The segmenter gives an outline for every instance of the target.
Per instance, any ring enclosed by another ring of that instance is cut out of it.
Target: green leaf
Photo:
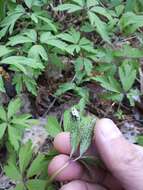
[[[112,92],[121,93],[122,91],[120,84],[113,76],[108,76],[110,75],[106,76],[98,76],[93,79],[99,82],[100,82],[101,86],[105,88],[107,90],[111,91]]]
[[[29,142],[21,146],[19,153],[19,165],[21,173],[24,173],[25,170],[29,164],[31,159],[32,159],[32,146],[31,142]]]
[[[51,29],[55,32],[57,32],[57,28],[56,28],[55,24],[53,24],[51,20],[46,17],[38,16],[37,16],[39,19],[47,23]]]
[[[3,80],[1,74],[0,77],[0,92],[1,92],[5,93],[5,89]]]
[[[8,41],[7,45],[14,46],[18,44],[31,43],[33,42],[33,40],[26,36],[22,35],[19,34],[19,35],[14,36],[10,38],[9,39],[9,43]]]
[[[12,163],[7,163],[9,164],[4,167],[4,171],[7,177],[11,178],[11,179],[19,181],[22,180],[22,177],[17,167],[18,166],[16,166]]]
[[[18,73],[14,75],[12,83],[13,83],[14,86],[15,84],[16,91],[18,94],[22,91],[23,87],[22,74],[20,73],[21,74]]]
[[[89,10],[95,13],[99,14],[107,18],[109,19],[107,20],[112,20],[112,18],[110,14],[108,13],[107,9],[99,6],[96,6],[92,8]]]
[[[37,59],[38,61],[40,58],[40,56],[43,60],[47,61],[48,60],[48,56],[46,51],[42,45],[36,45],[32,46],[28,53],[28,57]]]
[[[126,92],[131,88],[135,81],[136,77],[136,69],[133,67],[134,66],[126,61],[119,67],[119,74],[122,85],[125,92]]]
[[[25,12],[24,8],[20,5],[17,5],[16,9],[11,12],[8,16],[3,19],[0,25],[2,28],[1,32],[0,30],[1,36],[0,34],[0,39],[5,36],[5,35],[8,30],[10,35],[11,33],[12,35],[13,29],[17,21]]]
[[[83,57],[78,57],[76,60],[74,66],[75,64],[75,68],[76,74],[77,82],[80,83],[87,77],[90,76],[93,68],[92,62],[88,59]]]
[[[85,0],[72,0],[73,2],[83,7],[84,5],[85,7]]]
[[[0,141],[2,139],[5,133],[7,126],[7,124],[6,123],[2,123],[1,125],[0,123]]]
[[[28,189],[29,190],[34,190],[38,189],[41,190],[45,190],[46,184],[47,184],[47,180],[44,180],[35,179],[31,180],[28,180],[26,184],[26,185]]]
[[[5,27],[4,28],[0,30],[0,39],[4,37],[6,35],[8,28],[8,27],[9,26]]]
[[[140,134],[137,138],[137,143],[141,146],[143,146],[143,136],[141,135]]]
[[[21,184],[17,184],[15,188],[11,189],[14,190],[26,190],[23,188],[25,188],[23,183],[19,183]]]
[[[11,100],[8,106],[8,110],[7,114],[8,118],[9,119],[16,114],[19,110],[21,106],[21,100],[18,98],[14,100]]]
[[[26,68],[25,68],[26,66],[34,69],[39,69],[43,70],[44,68],[43,64],[35,59],[31,58],[28,58],[23,56],[11,56],[2,60],[2,63],[8,64],[14,66],[25,74],[27,74]]]
[[[110,0],[113,5],[116,6],[120,5],[122,2],[122,0]]]
[[[68,32],[70,33],[62,33],[56,36],[59,38],[66,41],[74,44],[78,44],[78,43],[80,39],[80,32],[79,32],[74,29],[70,29],[72,30]]]
[[[6,112],[3,106],[0,106],[0,119],[4,121],[7,121],[7,117]]]
[[[96,53],[96,52],[93,46],[93,43],[84,37],[80,39],[82,40],[79,41],[79,44],[80,48],[81,48],[86,51],[92,53]]]
[[[68,82],[66,83],[65,83],[58,88],[60,89],[57,90],[55,95],[58,96],[59,96],[70,90],[73,90],[76,86],[74,83]]]
[[[109,100],[116,101],[117,102],[121,102],[123,100],[124,96],[124,94],[122,93],[115,93],[112,92],[108,93],[104,93],[101,95],[101,99],[102,98]]]
[[[13,147],[15,150],[16,151],[18,151],[19,147],[19,142],[21,139],[21,135],[19,130],[13,127],[8,126],[8,138],[10,143]]]
[[[24,128],[22,127],[26,128],[30,127],[29,120],[30,122],[31,115],[29,114],[21,114],[23,115],[18,115],[14,117],[11,121],[11,123],[17,125],[22,128]]]
[[[62,132],[62,131],[61,127],[56,118],[57,117],[52,116],[48,116],[48,119],[46,127],[47,131],[50,136],[54,137],[61,132]]]
[[[25,3],[28,8],[31,8],[33,4],[33,2],[36,0],[24,0]]]
[[[113,55],[117,57],[132,58],[143,58],[143,49],[135,48],[132,47],[128,45],[124,45],[121,49],[115,50],[113,53]]]
[[[89,21],[90,19],[91,25],[95,26],[97,31],[101,36],[103,40],[109,43],[110,43],[110,41],[107,30],[106,24],[102,21],[100,20],[98,16],[95,15],[97,14],[92,13],[94,12],[88,11]]]
[[[6,10],[6,4],[5,0],[0,0],[0,6],[1,4],[0,9],[0,21],[4,18]]]
[[[64,42],[56,38],[57,37],[53,35],[49,32],[46,32],[42,34],[40,38],[41,43],[44,43],[57,48],[62,49],[60,50],[65,51],[67,46],[68,45]]]
[[[38,156],[34,159],[27,172],[27,177],[30,178],[36,175],[39,175],[44,168],[45,168],[45,164],[47,164],[47,162],[45,157],[46,156],[42,154],[38,154]]]
[[[98,0],[86,0],[87,7],[90,8],[95,6],[99,4]]]
[[[12,52],[13,50],[9,48],[4,45],[0,45],[0,57],[4,56]]]
[[[54,9],[57,11],[68,11],[66,12],[71,13],[82,10],[82,7],[78,5],[74,4],[62,4],[58,6]]]
[[[31,20],[35,22],[37,25],[38,23],[38,21],[37,14],[33,13],[31,15]]]
[[[124,13],[120,20],[120,25],[121,31],[125,32],[125,34],[131,34],[133,33],[138,29],[143,26],[143,21],[142,23],[143,17],[143,15],[136,15],[135,13],[131,12],[126,12],[128,13]]]
[[[35,80],[33,79],[35,78],[24,76],[23,77],[23,81],[25,84],[29,92],[31,92],[35,97],[37,94],[37,84]]]

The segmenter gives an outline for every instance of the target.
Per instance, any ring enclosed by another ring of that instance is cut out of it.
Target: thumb
[[[120,131],[112,121],[108,119],[102,119],[97,122],[95,132],[95,142],[100,155],[106,166],[111,172],[121,183],[125,189],[130,190],[143,190],[143,149],[139,148],[135,145],[129,143],[123,136]]]

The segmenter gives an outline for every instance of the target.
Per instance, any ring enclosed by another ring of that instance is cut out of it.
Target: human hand
[[[107,119],[102,119],[98,121],[95,128],[94,143],[90,150],[94,156],[96,149],[100,157],[108,169],[106,170],[92,167],[91,170],[93,178],[89,177],[87,172],[84,169],[80,163],[76,162],[72,162],[63,170],[56,176],[55,180],[60,181],[71,181],[61,188],[61,190],[120,190],[124,189],[129,190],[143,190],[143,148],[137,145],[131,144],[125,139],[119,130],[116,126],[111,120]],[[48,172],[51,175],[64,165],[69,159],[69,155],[71,150],[70,141],[70,136],[68,132],[63,132],[56,137],[54,141],[54,146],[61,154],[57,156],[53,159],[49,165]]]

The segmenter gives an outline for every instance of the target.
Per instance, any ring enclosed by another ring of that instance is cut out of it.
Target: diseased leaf
[[[93,135],[93,130],[95,125],[96,119],[93,119],[89,117],[86,118],[82,120],[84,121],[82,123],[83,125],[81,129],[81,134],[80,149],[80,157],[86,152],[91,144]]]
[[[76,151],[77,151],[80,141],[80,121],[77,115],[75,114],[76,115],[72,115],[74,114],[72,111],[71,115],[72,114],[70,118],[69,117],[70,121],[70,142],[72,149],[70,155],[71,158],[72,156],[75,152]]]

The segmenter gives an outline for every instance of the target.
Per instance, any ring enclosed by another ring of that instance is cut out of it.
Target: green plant
[[[99,113],[100,117],[106,115],[98,112],[99,104],[104,104],[108,99],[112,102],[116,102],[118,109],[116,117],[122,120],[125,107],[135,106],[136,101],[140,99],[142,85],[141,64],[143,56],[143,34],[142,36],[143,5],[142,0],[68,0],[61,1],[49,0],[1,0],[0,9],[0,95],[6,95],[7,91],[7,83],[16,88],[17,96],[21,93],[29,93],[31,101],[42,104],[40,100],[41,86],[47,90],[42,99],[46,100],[54,97],[54,104],[49,105],[46,101],[49,107],[47,113],[50,107],[58,105],[62,103],[66,104],[65,97],[71,97],[75,99],[76,105],[65,111],[59,123],[56,117],[48,116],[46,128],[48,134],[54,138],[60,131],[69,131],[71,134],[71,146],[72,144],[71,159],[74,161],[78,160],[84,164],[95,163],[95,158],[86,158],[85,153],[90,145],[93,134],[93,128],[95,124],[95,118],[86,114],[89,108],[94,105],[93,113]],[[47,187],[46,180],[48,178],[49,185],[54,177],[50,178],[44,173],[50,158],[46,155],[33,153],[30,142],[25,145],[21,144],[24,129],[31,126],[31,114],[20,114],[20,99],[10,100],[8,107],[0,106],[0,144],[8,149],[12,146],[11,151],[8,152],[8,157],[12,156],[5,167],[5,174],[16,182],[15,190],[33,190],[38,188],[46,190]],[[79,157],[75,157],[75,153],[79,146]],[[65,167],[70,163],[66,163],[65,166],[56,172],[55,176]],[[105,100],[100,102],[100,98]],[[58,70],[58,73],[53,71]],[[34,171],[34,174],[29,173]]]
[[[131,89],[135,81],[137,72],[136,69],[133,64],[135,63],[133,62],[131,63],[127,61],[124,61],[119,68],[118,72],[119,76],[121,82],[118,82],[118,81],[115,77],[111,75],[112,76],[100,76],[95,78],[96,81],[100,82],[101,85],[111,93],[105,95],[104,97],[107,98],[121,102],[125,96],[129,99],[131,105],[134,106],[134,103],[136,99],[135,96],[139,95],[139,93],[137,89]]]
[[[71,13],[79,11],[82,12],[83,16],[83,21],[85,16],[86,19],[86,15],[87,16],[92,26],[96,27],[97,32],[98,32],[105,41],[110,42],[109,40],[109,36],[108,31],[107,24],[102,20],[100,18],[98,15],[98,14],[101,15],[106,18],[109,22],[113,22],[113,19],[110,13],[110,10],[105,9],[102,5],[100,1],[84,0],[85,1],[79,0],[73,0],[72,3],[68,3],[62,4],[55,8],[55,10],[60,11],[68,11],[68,13]]]
[[[128,12],[124,14],[123,14],[121,19],[120,22],[120,27],[123,32],[125,32],[125,34],[131,34],[133,33],[141,27],[143,26],[142,22],[141,21],[143,18],[143,16],[141,15],[136,15],[136,14],[132,12]]]
[[[34,29],[30,29],[24,26],[22,32],[18,32],[18,34],[10,37],[8,42],[5,46],[1,46],[1,48],[6,48],[4,49],[8,51],[1,55],[2,59],[0,63],[1,65],[5,64],[9,64],[9,69],[15,72],[13,80],[13,84],[16,85],[16,90],[18,94],[26,88],[34,95],[38,94],[37,93],[37,85],[36,81],[38,77],[44,69],[47,64],[43,64],[48,61],[47,53],[43,46],[38,42],[38,34],[39,36],[38,29],[36,32],[36,25],[40,28],[43,23],[50,27],[46,30],[51,30],[55,32],[57,31],[56,27],[48,17],[50,16],[46,12],[41,9],[44,4],[44,2],[39,3],[39,1],[35,1],[30,3],[24,0],[25,5],[20,5],[16,5],[16,2],[11,4],[11,3],[6,4],[8,9],[10,13],[3,19],[0,25],[1,30],[0,34],[0,38],[4,38],[8,31],[11,36],[13,34],[14,28],[17,23],[22,22],[25,24],[25,19],[28,24],[27,26],[32,24],[33,28]],[[14,50],[11,56],[9,50],[15,49],[7,47],[9,46],[15,47],[19,46],[15,52]],[[1,80],[1,91],[4,91],[4,88],[2,88],[2,78]],[[32,7],[40,9],[38,10],[32,9],[34,8]],[[23,47],[21,52],[20,47]],[[6,53],[9,55],[5,57]],[[25,4],[28,9],[26,10]]]
[[[29,142],[20,146],[20,148],[18,154],[14,154],[14,152],[13,151],[9,158],[7,164],[4,168],[4,171],[7,176],[14,181],[16,185],[15,186],[15,187],[11,189],[16,190],[34,190],[37,188],[41,189],[42,190],[51,190],[55,188],[50,184],[49,183],[47,188],[47,177],[48,179],[47,172],[47,166],[52,156],[53,158],[52,151],[50,154],[50,152],[46,155],[42,153],[34,153],[34,151],[32,149],[32,144]]]
[[[31,117],[31,115],[29,114],[21,114],[17,115],[17,114],[19,111],[21,106],[21,102],[20,99],[14,99],[16,100],[11,100],[6,110],[2,105],[0,108],[0,139],[2,144],[5,146],[7,141],[12,145],[16,152],[17,151],[18,151],[20,143],[21,143],[21,138],[24,132],[24,129],[30,127]]]

